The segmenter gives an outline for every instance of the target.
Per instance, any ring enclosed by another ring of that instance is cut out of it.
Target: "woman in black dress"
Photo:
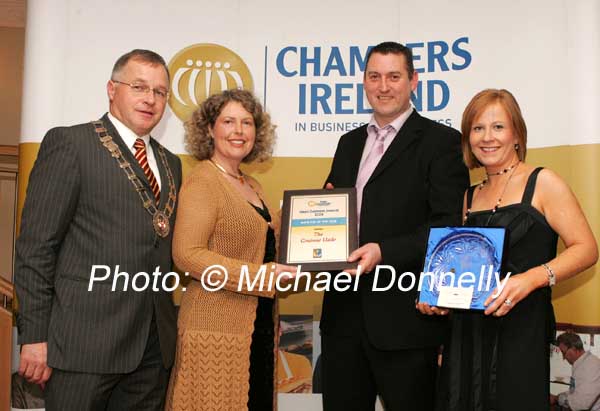
[[[509,91],[488,89],[476,94],[465,110],[462,121],[462,143],[464,159],[469,168],[485,167],[487,177],[483,182],[468,189],[464,201],[464,224],[468,226],[502,226],[508,228],[509,238],[506,271],[512,273],[500,295],[496,299],[488,298],[485,312],[469,311],[455,311],[451,313],[452,334],[444,349],[438,409],[448,411],[549,411],[549,343],[554,340],[555,326],[551,297],[551,286],[573,276],[594,264],[598,255],[597,246],[589,225],[574,195],[566,183],[551,170],[534,167],[525,163],[527,130],[518,104]],[[417,308],[426,315],[447,314],[448,310],[418,304]],[[556,257],[557,237],[563,239],[566,249]]]

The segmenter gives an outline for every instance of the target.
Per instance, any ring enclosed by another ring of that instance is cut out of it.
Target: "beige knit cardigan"
[[[241,265],[248,265],[252,281],[264,259],[267,223],[243,197],[209,161],[202,161],[192,171],[181,187],[173,240],[173,255],[176,265],[195,279],[188,284],[182,298],[178,320],[177,351],[166,400],[166,410],[246,410],[249,390],[249,355],[257,304],[257,296],[274,298],[275,290],[251,291],[246,287],[238,291]],[[220,265],[228,271],[228,280],[223,289],[213,292],[207,291],[198,279],[206,268],[216,264]],[[264,198],[261,187],[255,179],[247,179],[260,196]],[[272,217],[277,219],[277,214],[271,210]],[[274,357],[278,347],[275,342]],[[275,323],[279,322],[275,311]]]

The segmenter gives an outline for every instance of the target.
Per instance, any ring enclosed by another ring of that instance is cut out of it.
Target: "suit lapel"
[[[367,126],[365,125],[357,130],[355,138],[357,142],[356,144],[350,144],[348,148],[348,153],[347,157],[348,159],[349,175],[351,179],[350,186],[355,186],[361,160],[364,148],[367,138]]]
[[[390,166],[405,149],[415,140],[420,137],[421,123],[421,118],[415,109],[413,112],[399,131],[379,162],[368,181],[367,184],[378,177],[386,168]]]
[[[147,178],[141,167],[128,146],[125,143],[108,117],[108,114],[105,114],[101,119],[107,130],[108,135],[112,137],[114,142],[118,145],[125,160],[130,163],[132,169],[139,179],[146,187],[147,190],[149,190],[149,195],[153,198],[151,188]]]

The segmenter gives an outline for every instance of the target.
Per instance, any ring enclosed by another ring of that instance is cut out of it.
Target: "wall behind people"
[[[18,145],[20,134],[21,95],[23,71],[23,61],[24,51],[25,31],[23,27],[0,27],[0,61],[2,64],[0,68],[0,102],[0,124],[2,124],[2,129],[0,132],[0,145]]]
[[[165,115],[154,136],[184,159],[185,174],[194,164],[184,150],[182,119],[208,94],[224,87],[252,88],[264,103],[278,127],[278,143],[272,161],[246,169],[263,183],[269,200],[277,204],[284,189],[320,187],[325,179],[339,136],[369,119],[369,108],[361,86],[363,63],[368,47],[385,40],[399,41],[412,47],[420,81],[412,103],[424,116],[460,129],[460,118],[467,101],[484,87],[506,88],[513,92],[521,104],[529,130],[529,163],[547,166],[562,175],[578,196],[596,235],[600,238],[600,187],[600,126],[596,120],[600,107],[600,5],[597,1],[535,0],[524,4],[515,0],[492,4],[469,0],[456,4],[440,4],[432,0],[413,2],[389,0],[362,2],[308,0],[294,5],[268,0],[257,3],[238,0],[224,3],[154,1],[150,3],[82,0],[75,3],[65,0],[29,0],[21,135],[20,202],[22,206],[28,176],[44,132],[52,126],[98,118],[106,104],[105,86],[114,57],[134,48],[150,48],[162,54],[170,63],[173,92]],[[600,286],[598,268],[593,268],[554,289],[554,301],[559,322],[600,325],[600,302],[594,294]],[[281,301],[283,313],[311,314],[320,303],[320,294],[293,295]],[[482,176],[474,173],[473,182]]]

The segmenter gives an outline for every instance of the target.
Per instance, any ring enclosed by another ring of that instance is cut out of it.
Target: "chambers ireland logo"
[[[242,89],[253,90],[253,82],[249,69],[242,59],[235,53],[227,48],[216,44],[195,44],[180,51],[173,57],[168,66],[172,81],[169,102],[171,109],[181,121],[186,121],[197,107],[208,97],[224,90],[238,88]]]

